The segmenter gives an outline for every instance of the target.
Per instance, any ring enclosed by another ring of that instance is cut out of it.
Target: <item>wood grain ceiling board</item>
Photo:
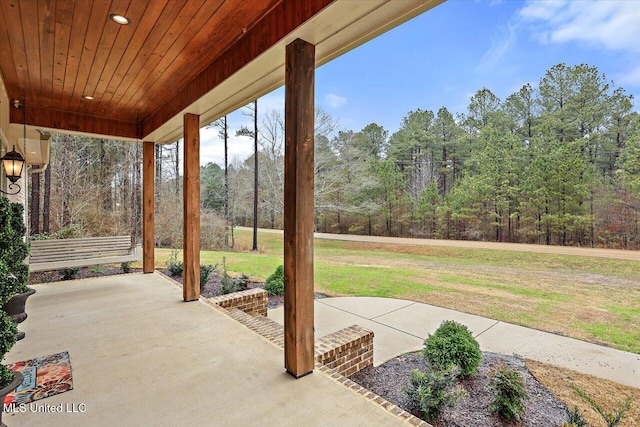
[[[24,93],[30,112],[28,119],[35,125],[45,120],[69,130],[110,129],[129,135],[139,118],[144,119],[169,101],[193,79],[218,58],[283,0],[7,0],[0,0],[0,71],[10,99],[21,99]],[[119,13],[131,19],[131,25],[117,25],[108,19],[109,13]],[[12,110],[11,121],[21,121]],[[83,94],[95,97],[92,101],[83,99]]]

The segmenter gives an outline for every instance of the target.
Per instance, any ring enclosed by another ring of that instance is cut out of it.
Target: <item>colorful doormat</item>
[[[5,406],[12,403],[19,404],[28,403],[65,392],[73,389],[73,381],[69,355],[67,351],[56,354],[35,358],[30,360],[18,362],[7,366],[14,371],[22,371],[25,378],[16,391],[7,395],[4,401]]]

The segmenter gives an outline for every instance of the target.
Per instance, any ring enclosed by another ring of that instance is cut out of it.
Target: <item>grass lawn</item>
[[[315,240],[315,290],[333,296],[369,296],[403,298],[427,303],[610,346],[640,354],[640,266],[637,261],[590,257],[493,250]],[[201,251],[201,264],[221,263],[225,256],[229,272],[245,273],[255,278],[265,279],[282,262],[283,252],[282,234],[259,233],[259,253],[249,252],[252,234],[248,231],[235,230],[236,252]],[[156,249],[156,268],[164,268],[171,249]]]

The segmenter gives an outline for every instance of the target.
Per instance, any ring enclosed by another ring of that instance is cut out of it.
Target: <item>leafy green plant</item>
[[[437,417],[445,407],[454,407],[461,399],[467,395],[466,391],[459,386],[454,386],[460,371],[458,367],[453,365],[444,371],[434,371],[424,372],[417,370],[412,371],[408,384],[402,389],[409,397],[413,406],[421,410],[426,420],[431,420]]]
[[[172,276],[182,276],[184,268],[182,260],[178,260],[178,255],[179,251],[174,249],[171,253],[169,258],[166,263],[167,268]]]
[[[563,427],[587,427],[587,423],[582,414],[580,410],[577,406],[574,406],[573,410],[566,409],[567,421],[563,425]]]
[[[264,290],[268,292],[269,295],[284,295],[284,269],[283,265],[279,265],[273,273],[267,278],[265,283]]]
[[[608,427],[613,427],[618,426],[627,415],[627,413],[631,406],[632,400],[629,396],[615,408],[608,411],[602,408],[589,396],[580,388],[576,384],[571,384],[571,386],[577,394],[589,404],[603,419]]]
[[[77,224],[73,224],[62,228],[57,231],[54,235],[54,239],[64,239],[79,238],[83,236],[83,231],[81,226]]]
[[[51,238],[51,236],[45,233],[39,233],[41,234],[36,234],[29,236],[29,240],[32,241],[46,240],[50,240]]]
[[[251,280],[249,276],[243,273],[237,278],[233,279],[234,281],[236,291],[239,291],[246,290]]]
[[[76,267],[72,268],[67,268],[60,270],[62,277],[63,280],[70,280],[75,279],[77,275],[80,271],[80,267]]]
[[[132,268],[132,261],[126,261],[121,263],[120,267],[123,273],[130,273]]]
[[[26,285],[29,275],[29,267],[24,261],[29,253],[29,249],[24,240],[26,229],[24,222],[24,206],[18,203],[10,203],[6,197],[0,197],[0,259],[2,259],[8,272],[0,278],[0,298],[5,302],[9,300],[13,295],[26,292],[29,290]]]
[[[200,267],[200,286],[201,288],[206,284],[209,279],[209,277],[216,267],[210,264],[201,264]]]
[[[226,258],[223,257],[223,270],[221,284],[220,292],[224,295],[235,292],[236,290],[236,285],[233,280],[228,274],[226,266]]]
[[[423,356],[427,364],[434,370],[447,370],[451,364],[459,367],[462,376],[467,376],[475,373],[482,360],[482,353],[478,343],[466,326],[454,321],[443,321],[434,334],[430,334],[425,341],[425,346],[423,350]]]
[[[91,267],[89,270],[90,272],[98,274],[103,274],[106,270],[104,266],[100,265],[98,265]]]
[[[16,324],[4,311],[0,310],[0,360],[4,359],[4,355],[11,349],[17,340],[18,332]],[[0,363],[0,388],[3,388],[10,384],[14,377],[13,372],[6,366]]]
[[[26,231],[23,218],[24,208],[20,203],[10,203],[8,199],[0,196],[0,307],[8,301],[16,294],[28,291],[26,285],[29,275],[29,267],[24,261],[30,251],[23,239]],[[18,332],[15,322],[2,310],[0,310],[0,361],[4,359],[5,354],[11,349],[17,340]],[[0,389],[10,384],[15,376],[5,365],[0,365]]]
[[[525,409],[524,400],[528,398],[522,376],[519,372],[508,367],[503,363],[490,372],[489,390],[494,394],[489,406],[490,412],[496,413],[502,418],[509,421],[520,421]]]

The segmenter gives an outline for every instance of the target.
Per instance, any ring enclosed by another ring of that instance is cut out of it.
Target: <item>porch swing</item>
[[[66,238],[43,240],[31,240],[30,245],[29,265],[32,272],[56,270],[92,266],[106,264],[115,264],[138,261],[142,259],[141,245],[137,241],[136,224],[130,235],[122,235],[91,237]]]
[[[30,242],[29,268],[31,272],[35,272],[94,266],[99,265],[141,261],[142,257],[141,244],[136,241],[135,225],[131,235],[124,235],[55,239],[45,240],[34,240]]]
[[[36,240],[31,242],[31,250],[29,258],[30,271],[35,272],[90,266],[104,264],[112,264],[137,261],[141,261],[141,252],[140,245],[133,244],[130,236],[123,236],[93,237],[66,239]]]

